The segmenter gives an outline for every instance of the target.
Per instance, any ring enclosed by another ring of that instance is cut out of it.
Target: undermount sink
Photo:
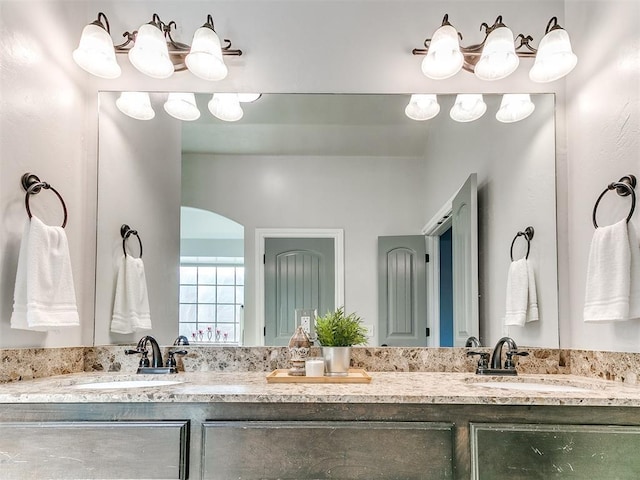
[[[590,389],[570,385],[520,381],[481,381],[470,383],[472,385],[497,389],[501,389],[523,391],[541,392],[572,393],[588,392]]]
[[[116,380],[112,381],[90,383],[78,384],[71,386],[75,389],[93,389],[97,390],[114,389],[126,389],[135,388],[156,387],[180,384],[180,381],[164,380],[137,380],[123,381]]]

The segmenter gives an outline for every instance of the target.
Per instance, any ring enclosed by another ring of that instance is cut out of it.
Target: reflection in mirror
[[[244,117],[236,123],[224,122],[208,114],[206,105],[211,95],[196,95],[202,115],[196,122],[180,122],[161,112],[167,94],[154,93],[150,96],[157,114],[153,121],[142,122],[123,116],[114,106],[117,92],[100,92],[99,132],[98,239],[97,266],[96,345],[136,340],[108,332],[113,288],[113,268],[117,239],[113,238],[113,225],[132,222],[156,242],[144,250],[155,336],[169,344],[179,332],[190,335],[194,332],[179,329],[180,208],[206,209],[244,226],[244,315],[239,315],[237,340],[246,345],[263,345],[265,324],[264,293],[257,290],[262,253],[256,246],[258,229],[326,229],[343,231],[343,285],[337,285],[346,310],[358,312],[369,328],[371,346],[380,342],[377,248],[379,237],[425,235],[425,227],[441,212],[470,174],[477,173],[478,208],[478,278],[469,279],[479,292],[479,330],[481,343],[489,345],[508,332],[521,346],[558,346],[555,186],[554,95],[531,95],[536,110],[521,122],[506,124],[495,120],[502,96],[484,95],[488,113],[475,122],[459,123],[448,117],[456,95],[439,95],[440,114],[425,122],[410,120],[404,112],[411,95],[266,94],[252,104],[243,104]],[[514,234],[531,224],[537,229],[530,256],[536,271],[540,321],[520,327],[504,327],[505,297],[510,244]],[[433,323],[440,320],[432,303],[434,271],[431,263],[427,264],[427,292],[408,292],[427,299],[429,337],[422,335],[422,345],[440,346]]]

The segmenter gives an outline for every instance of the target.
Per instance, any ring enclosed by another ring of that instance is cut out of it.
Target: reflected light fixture
[[[496,115],[497,120],[504,123],[510,123],[517,122],[526,118],[532,114],[535,109],[535,106],[531,99],[529,94],[504,94],[502,98],[500,107]]]
[[[437,101],[437,96],[434,94],[412,94],[408,105],[406,106],[405,111],[406,116],[413,120],[420,121],[428,120],[435,117],[440,112],[440,106]]]
[[[208,108],[212,115],[221,120],[231,122],[240,120],[243,116],[243,111],[240,105],[237,93],[214,93],[208,104]]]
[[[163,106],[164,109],[168,114],[177,119],[185,121],[193,121],[198,119],[201,114],[196,104],[194,93],[171,92]]]
[[[244,103],[249,103],[253,102],[257,100],[261,97],[262,94],[258,93],[237,93],[239,102]]]
[[[458,94],[454,104],[450,111],[450,117],[455,121],[464,123],[473,121],[479,119],[487,111],[487,106],[483,99],[483,94]]]
[[[558,25],[557,17],[552,17],[548,24],[538,49],[530,45],[534,38],[529,35],[518,34],[514,40],[512,31],[506,27],[502,20],[502,16],[498,16],[492,27],[485,23],[481,23],[481,30],[484,29],[485,37],[481,43],[467,46],[460,46],[458,40],[462,35],[457,32],[455,36],[451,33],[456,29],[448,22],[448,14],[443,17],[442,25],[434,34],[432,38],[427,38],[424,42],[424,48],[414,48],[411,52],[415,55],[425,55],[421,69],[427,77],[434,79],[448,78],[461,69],[454,66],[459,54],[463,59],[461,68],[469,72],[475,73],[477,77],[483,80],[498,80],[506,77],[518,68],[519,58],[535,58],[535,62],[529,76],[532,81],[542,83],[556,80],[568,74],[576,66],[577,58],[573,52],[567,32]]]
[[[116,105],[119,110],[126,115],[138,120],[150,120],[155,117],[155,113],[151,106],[150,98],[148,92],[122,92],[118,99],[116,101]]]
[[[172,36],[172,32],[177,26],[175,21],[163,22],[157,14],[153,14],[151,22],[143,25],[136,31],[122,33],[126,39],[122,44],[114,45],[110,35],[109,21],[103,12],[99,12],[96,20],[84,28],[78,47],[73,53],[74,60],[81,68],[94,75],[104,78],[116,78],[122,73],[116,61],[116,54],[127,54],[134,67],[143,73],[153,78],[167,78],[175,72],[187,69],[200,78],[213,81],[223,79],[227,74],[227,68],[223,61],[222,56],[241,56],[243,51],[231,48],[231,41],[225,38],[223,47],[213,28],[213,20],[211,15],[207,15],[207,22],[195,32],[192,46],[175,41]]]

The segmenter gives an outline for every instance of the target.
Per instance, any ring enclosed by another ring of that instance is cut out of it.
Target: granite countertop
[[[478,376],[472,373],[390,372],[369,372],[373,380],[368,384],[268,384],[265,372],[189,372],[172,375],[143,375],[116,373],[79,373],[0,384],[0,403],[82,403],[123,402],[240,402],[263,403],[372,403],[549,405],[601,406],[625,406],[640,407],[640,386],[571,375],[548,375],[522,374],[516,377]],[[114,383],[134,380],[157,380],[179,382],[172,385],[99,389],[78,388],[78,385],[109,381]],[[486,382],[506,382],[505,388],[521,381],[525,385],[516,389],[482,386]],[[563,390],[565,386],[573,387],[569,390]]]

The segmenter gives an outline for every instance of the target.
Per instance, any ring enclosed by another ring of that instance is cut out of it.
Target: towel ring
[[[527,260],[530,252],[530,243],[534,235],[534,227],[529,226],[523,231],[518,231],[511,244],[510,251],[510,255],[511,261],[514,261],[513,256],[513,248],[516,241],[518,237],[523,236],[527,242],[527,251],[525,257]]]
[[[596,218],[597,209],[601,200],[607,192],[615,189],[617,194],[620,196],[627,196],[631,195],[631,206],[629,214],[626,218],[626,222],[629,222],[634,212],[636,203],[635,186],[636,188],[636,177],[630,174],[623,177],[617,182],[610,183],[604,191],[598,197],[594,206],[592,217],[593,224],[596,229],[599,228]]]
[[[123,252],[125,256],[127,255],[126,248],[126,242],[128,238],[132,235],[136,236],[139,244],[140,252],[139,258],[142,258],[143,249],[141,240],[137,230],[131,229],[128,225],[124,224],[121,227],[120,231],[122,238],[122,244]]]
[[[39,177],[30,173],[25,173],[21,179],[21,184],[26,192],[25,201],[25,206],[29,219],[31,219],[32,215],[29,202],[30,196],[39,193],[44,188],[52,191],[57,196],[61,203],[63,208],[64,216],[63,222],[61,226],[63,229],[67,223],[68,213],[66,205],[60,193],[48,183],[40,181]]]

